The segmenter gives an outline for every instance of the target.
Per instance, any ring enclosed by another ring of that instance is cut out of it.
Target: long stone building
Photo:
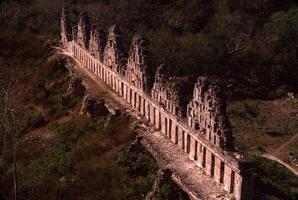
[[[250,172],[250,163],[244,160],[233,148],[232,130],[226,115],[226,107],[224,99],[219,88],[215,82],[205,77],[198,77],[196,83],[194,83],[193,96],[187,101],[182,99],[183,93],[183,85],[178,81],[174,81],[175,77],[167,77],[165,66],[161,65],[157,70],[156,75],[152,74],[153,68],[150,64],[145,40],[140,36],[135,36],[132,41],[131,47],[127,58],[124,57],[123,49],[121,47],[121,34],[117,26],[112,26],[109,30],[108,37],[99,25],[91,25],[91,21],[88,13],[84,12],[81,14],[78,24],[71,28],[67,11],[63,9],[61,20],[61,38],[63,46],[81,65],[87,68],[91,71],[108,85],[120,96],[151,123],[168,141],[178,146],[192,160],[197,164],[199,170],[203,171],[207,175],[235,199],[240,200],[248,200],[252,199],[252,178]],[[155,82],[151,82],[155,78]]]

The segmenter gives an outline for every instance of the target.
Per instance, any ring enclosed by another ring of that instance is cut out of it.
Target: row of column
[[[221,158],[214,153],[211,148],[208,147],[192,135],[189,132],[177,119],[173,117],[157,104],[153,102],[151,98],[146,95],[141,91],[137,89],[133,86],[117,73],[104,65],[85,50],[74,43],[71,49],[74,56],[82,65],[86,67],[100,78],[116,92],[126,100],[131,106],[137,110],[167,138],[173,143],[179,146],[184,152],[188,154],[189,158],[195,161],[199,167],[205,171],[207,175],[213,178],[217,182],[223,186],[225,190],[235,195],[236,199],[241,199],[242,178],[238,171],[232,169],[223,158]]]

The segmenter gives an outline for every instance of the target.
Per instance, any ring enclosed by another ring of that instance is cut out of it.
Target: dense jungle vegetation
[[[6,200],[13,199],[26,200],[24,199],[49,200],[78,199],[139,200],[143,199],[151,188],[157,172],[158,167],[155,161],[142,145],[132,145],[136,136],[130,123],[130,119],[124,115],[110,116],[105,115],[93,118],[85,114],[80,114],[84,90],[77,92],[70,98],[68,91],[71,76],[66,66],[68,61],[62,56],[57,55],[51,47],[53,43],[36,33],[25,31],[17,32],[10,29],[0,28],[0,137],[0,199]],[[177,199],[180,194],[180,189],[173,185],[171,187],[165,183],[162,191],[156,194],[158,199]],[[107,91],[98,91],[100,95],[104,95]]]
[[[298,63],[297,59],[298,31],[298,10],[296,1],[292,0],[279,1],[275,0],[223,0],[219,1],[211,0],[130,0],[55,0],[51,1],[43,0],[5,0],[1,3],[0,18],[0,23],[18,30],[28,30],[43,33],[49,35],[53,38],[59,38],[59,19],[61,11],[62,3],[70,10],[72,23],[77,23],[77,17],[82,10],[88,11],[92,15],[93,21],[101,23],[107,32],[107,27],[115,23],[120,25],[124,38],[124,46],[126,50],[134,33],[143,33],[149,41],[152,56],[153,66],[166,63],[170,72],[180,76],[187,75],[210,75],[222,78],[234,96],[238,98],[245,97],[272,98],[279,97],[289,92],[297,92]]]

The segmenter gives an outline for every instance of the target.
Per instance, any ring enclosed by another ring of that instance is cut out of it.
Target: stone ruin
[[[139,36],[135,36],[132,41],[127,61],[122,49],[120,32],[117,26],[110,27],[108,37],[106,42],[104,30],[98,25],[91,26],[90,18],[86,12],[81,13],[78,25],[72,28],[72,36],[70,36],[68,13],[63,10],[61,20],[61,29],[62,43],[82,67],[86,67],[110,87],[129,104],[161,134],[187,154],[205,174],[220,185],[227,192],[234,195],[235,199],[240,200],[247,199],[251,200],[252,184],[250,173],[250,163],[235,155],[231,128],[226,113],[226,105],[220,88],[215,81],[205,77],[199,77],[195,83],[188,84],[192,80],[171,75],[165,65],[160,65],[155,74],[155,82],[151,85],[151,79],[153,68],[149,64],[148,54],[146,48],[146,44],[143,38]],[[81,112],[89,112],[93,117],[102,109],[103,104],[108,111],[109,109],[104,102],[85,97]]]
[[[77,43],[82,47],[86,49],[89,49],[89,42],[90,38],[91,26],[90,18],[87,12],[82,12],[79,17],[78,29],[77,34]]]
[[[131,48],[130,46],[129,56],[127,60],[127,69],[125,75],[126,79],[132,84],[136,87],[147,92],[149,92],[151,88],[151,83],[152,81],[148,57],[147,46],[146,48],[146,43],[143,37],[139,35],[137,35],[133,38]]]
[[[119,29],[118,26],[114,25],[111,28],[110,26],[109,33],[107,43],[104,50],[104,54],[103,63],[105,64],[115,71],[123,75],[125,74],[125,68],[126,68],[125,64],[125,60],[121,44],[122,40],[121,34]]]
[[[207,140],[218,147],[223,148],[232,148],[232,134],[230,125],[227,118],[226,111],[226,104],[222,95],[220,88],[212,81],[205,77],[198,77],[197,82],[194,89],[192,101],[187,105],[187,111],[188,125],[200,134]]]
[[[61,23],[61,40],[63,44],[65,44],[73,39],[72,37],[73,33],[72,35],[72,29],[69,18],[69,13],[67,9],[63,8],[62,10]]]
[[[160,105],[165,109],[176,115],[181,118],[187,117],[186,116],[186,110],[187,102],[190,100],[189,95],[189,85],[186,80],[171,76],[168,72],[169,71],[166,66],[167,65],[160,65],[157,69],[155,77],[155,80],[151,93],[152,98],[159,102]]]
[[[61,28],[62,42],[73,40],[82,47],[90,52],[92,56],[102,62],[113,70],[121,74],[134,86],[146,92],[151,93],[151,97],[158,102],[164,109],[181,118],[186,118],[189,126],[213,145],[220,148],[232,148],[233,139],[230,125],[226,116],[226,106],[219,88],[215,83],[204,77],[199,77],[193,91],[193,96],[190,102],[190,94],[189,89],[193,86],[182,79],[168,74],[169,71],[165,65],[160,65],[157,70],[155,76],[155,82],[151,84],[152,80],[151,76],[153,69],[149,64],[148,53],[145,40],[142,36],[137,35],[133,38],[126,64],[121,42],[122,42],[121,34],[118,26],[114,25],[109,28],[108,38],[106,38],[105,32],[99,24],[91,25],[90,17],[86,11],[80,14],[78,25],[71,28],[67,10],[63,9],[61,20]]]
[[[90,39],[89,44],[89,50],[90,52],[93,56],[101,61],[103,61],[104,49],[104,48],[106,44],[106,36],[104,31],[100,24],[96,24],[98,25],[93,25],[91,31]]]

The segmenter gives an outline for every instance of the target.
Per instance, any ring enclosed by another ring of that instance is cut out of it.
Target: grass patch
[[[298,197],[298,180],[296,176],[288,170],[282,166],[275,162],[264,158],[254,156],[250,158],[253,162],[255,167],[254,176],[255,180],[256,198],[261,200],[271,200],[275,199],[286,200],[296,200]]]

